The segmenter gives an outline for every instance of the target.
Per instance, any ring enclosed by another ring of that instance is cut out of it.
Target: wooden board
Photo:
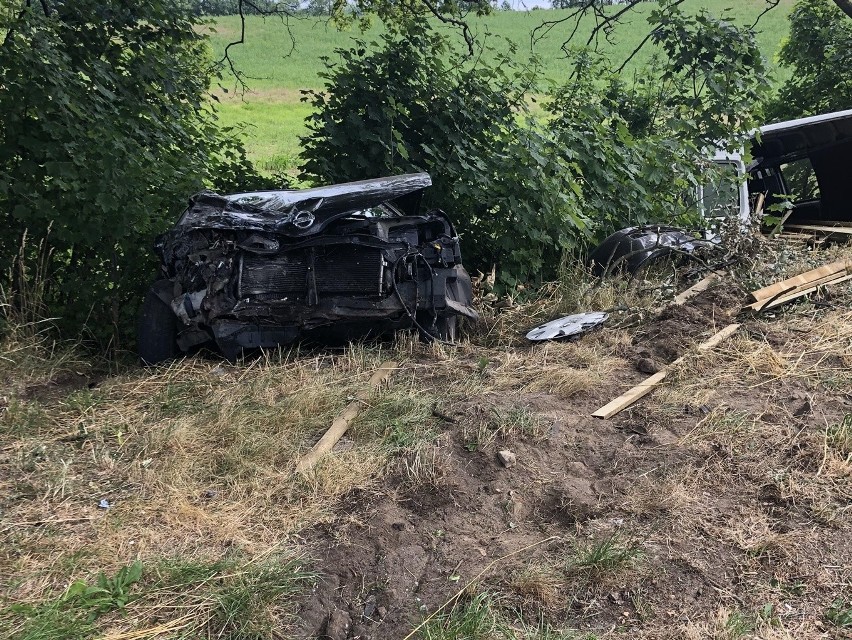
[[[369,399],[370,395],[382,382],[386,380],[397,367],[397,362],[387,361],[380,365],[379,369],[370,377],[368,389],[360,391],[341,414],[335,419],[330,427],[314,446],[297,464],[296,468],[297,472],[303,473],[311,469],[324,455],[328,453],[343,435],[360,412],[366,400]]]
[[[705,341],[698,345],[697,350],[701,352],[707,351],[715,347],[724,340],[736,333],[740,326],[738,323],[733,323],[723,328]],[[682,357],[675,362],[681,361],[684,358]]]
[[[838,227],[823,225],[810,225],[790,224],[785,227],[790,230],[799,230],[830,234],[852,235],[852,228],[838,226]]]
[[[838,227],[852,227],[852,221],[806,220],[801,220],[794,224],[805,226],[809,226]]]
[[[798,289],[809,286],[822,279],[838,274],[844,275],[852,269],[852,261],[846,260],[840,260],[835,262],[822,266],[754,291],[749,294],[753,302],[768,300],[780,295],[786,295],[794,292]]]
[[[640,384],[635,386],[620,396],[611,401],[590,415],[598,418],[607,419],[618,413],[649,393],[666,378],[667,373],[666,369],[652,375]]]
[[[668,373],[666,369],[652,375],[642,382],[608,403],[590,415],[598,418],[607,419],[615,415],[649,393],[663,381]],[[698,345],[697,350],[701,352],[708,351],[736,332],[740,324],[731,324],[722,329],[705,341]],[[686,356],[682,356],[670,364],[670,368],[682,362]]]
[[[819,287],[831,285],[846,281],[852,279],[852,274],[845,275],[841,272],[832,279],[822,282],[817,283],[811,286],[805,288],[801,288],[772,300],[761,300],[743,307],[743,311],[749,310],[754,311],[761,311],[773,308],[802,296],[816,291]]]
[[[696,296],[707,289],[712,285],[719,280],[719,274],[713,272],[706,277],[678,295],[673,299],[672,304],[677,305],[681,305],[692,298]]]
[[[792,214],[794,210],[790,209],[792,210],[787,211],[784,215],[768,235],[768,238],[771,239],[779,234],[787,220]]]

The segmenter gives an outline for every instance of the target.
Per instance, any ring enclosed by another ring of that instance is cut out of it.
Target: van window
[[[787,192],[795,202],[811,201],[820,199],[820,194],[819,185],[810,158],[806,157],[780,166],[781,170],[786,186]]]
[[[740,211],[740,179],[736,163],[723,162],[718,164],[720,170],[714,175],[710,183],[704,185],[702,203],[703,214],[707,218],[716,218],[732,216],[738,216]]]

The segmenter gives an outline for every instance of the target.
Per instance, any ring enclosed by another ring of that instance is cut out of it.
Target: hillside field
[[[232,48],[232,56],[240,70],[248,77],[249,91],[243,95],[235,91],[233,79],[226,77],[222,83],[227,92],[219,91],[221,119],[225,125],[246,124],[244,135],[251,158],[266,172],[296,166],[300,146],[297,138],[305,132],[304,120],[312,109],[301,101],[301,90],[322,88],[323,57],[335,58],[334,49],[350,46],[357,38],[369,43],[376,40],[381,28],[376,22],[366,34],[355,28],[340,32],[324,18],[293,19],[287,25],[279,19],[248,17],[245,44]],[[503,11],[481,18],[471,17],[471,23],[479,39],[497,50],[508,51],[510,42],[517,45],[517,57],[523,61],[531,55],[530,35],[534,28],[546,21],[558,19],[569,14],[568,10]],[[625,59],[647,31],[646,19],[653,5],[649,3],[639,9],[613,33],[612,42],[601,41],[600,47],[616,61]],[[794,4],[793,0],[781,0],[780,4],[761,18],[757,28],[758,38],[770,65],[774,66],[777,53],[788,29],[787,17]],[[765,0],[687,0],[683,6],[687,12],[703,7],[715,15],[726,13],[736,24],[749,26],[766,6]],[[553,29],[533,47],[533,51],[542,61],[544,79],[559,83],[566,75],[564,55],[560,48],[569,28],[563,25]],[[239,19],[234,16],[215,19],[211,41],[213,55],[218,59],[227,44],[239,36]],[[652,54],[650,46],[625,70],[626,75],[635,73]],[[586,20],[575,42],[584,42],[592,23]]]

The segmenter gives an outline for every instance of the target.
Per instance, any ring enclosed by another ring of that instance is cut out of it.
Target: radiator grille
[[[351,245],[314,248],[314,278],[318,295],[351,294],[378,295],[383,292],[382,278],[383,273],[381,252],[376,249]],[[311,261],[310,248],[273,256],[244,253],[239,285],[239,297],[270,299],[288,297],[303,297],[307,295]]]
[[[379,250],[352,245],[337,245],[339,246],[317,248],[315,267],[317,290],[319,294],[363,293],[375,295],[381,293],[381,254]]]
[[[303,251],[273,256],[266,256],[248,253],[244,254],[240,282],[240,298],[270,295],[271,294],[281,295],[282,297],[304,295],[307,290],[308,257]]]

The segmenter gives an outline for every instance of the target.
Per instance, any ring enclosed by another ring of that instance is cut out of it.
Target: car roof
[[[351,213],[390,203],[403,214],[414,215],[418,211],[423,190],[433,184],[428,173],[398,175],[300,190],[272,190],[221,195],[210,191],[204,191],[192,197],[188,208],[177,223],[179,227],[201,229],[210,228],[272,231],[297,236],[319,233],[329,222]]]
[[[759,158],[761,164],[777,164],[802,158],[813,152],[839,144],[852,141],[852,109],[765,125],[759,129],[759,135],[755,135],[753,146],[753,156]]]

